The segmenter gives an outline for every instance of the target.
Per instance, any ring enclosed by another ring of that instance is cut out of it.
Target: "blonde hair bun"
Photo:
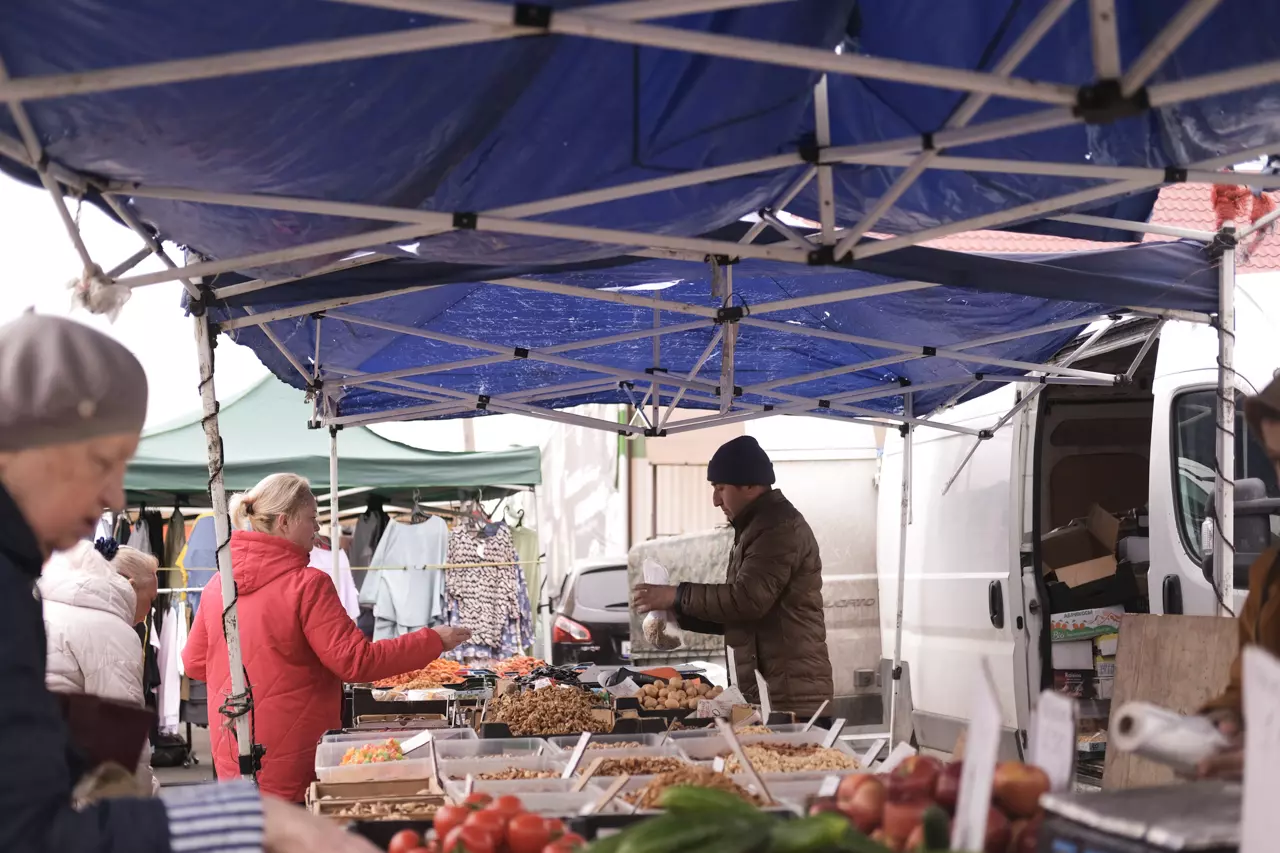
[[[278,520],[281,516],[291,516],[300,510],[312,496],[309,482],[306,478],[290,473],[276,473],[266,477],[246,493],[238,494],[231,499],[230,508],[231,525],[235,529],[273,534]]]

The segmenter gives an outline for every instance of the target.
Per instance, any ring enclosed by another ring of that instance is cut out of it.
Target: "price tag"
[[[541,678],[534,681],[534,687],[535,690],[551,687],[553,684],[552,680],[548,678]]]
[[[1043,769],[1049,777],[1052,792],[1068,792],[1073,789],[1077,756],[1077,705],[1074,699],[1046,689],[1041,695],[1033,715],[1029,753],[1031,763]]]
[[[837,776],[826,776],[822,781],[818,791],[818,797],[831,797],[836,795],[841,779]]]
[[[725,650],[726,655],[727,681],[728,685],[734,685],[737,680],[736,660],[734,651],[732,646],[726,643]]]
[[[717,773],[724,773],[726,762],[724,756],[716,756],[713,761],[713,771]]]
[[[831,728],[823,740],[821,745],[825,748],[830,748],[834,747],[840,736],[846,723],[845,718],[837,718],[833,723]]]
[[[917,750],[904,741],[893,748],[885,759],[876,770],[876,774],[887,774],[891,773],[908,758],[917,754]]]
[[[580,736],[572,752],[568,763],[562,772],[562,779],[568,779],[572,777],[583,757],[587,749],[591,734],[590,732],[583,732]]]
[[[1002,723],[1001,709],[988,662],[984,659],[971,708],[955,823],[953,827],[951,846],[952,850],[983,850],[985,843],[985,835]]]
[[[1280,836],[1280,811],[1275,807],[1280,791],[1280,661],[1256,645],[1243,648],[1244,722],[1244,759],[1242,828],[1240,853],[1266,853],[1275,849],[1275,839]]]
[[[761,711],[764,724],[768,725],[771,715],[771,704],[768,690],[768,686],[766,681],[758,669],[754,672],[760,700]]]

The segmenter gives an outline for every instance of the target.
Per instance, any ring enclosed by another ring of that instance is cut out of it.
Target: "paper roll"
[[[1227,747],[1229,743],[1209,719],[1199,716],[1187,716],[1146,702],[1130,702],[1119,708],[1109,734],[1109,742],[1118,749],[1174,768],[1184,772],[1192,772],[1200,762]]]

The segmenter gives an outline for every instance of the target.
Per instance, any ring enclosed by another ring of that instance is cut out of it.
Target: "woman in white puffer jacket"
[[[87,540],[48,559],[37,585],[42,600],[47,642],[46,686],[53,692],[90,695],[140,707],[144,706],[142,642],[134,627],[145,615],[155,597],[155,559],[135,550],[121,546],[111,562]],[[149,746],[144,751],[139,767],[139,781],[145,786],[156,787],[149,768]],[[149,582],[138,566],[150,567]]]

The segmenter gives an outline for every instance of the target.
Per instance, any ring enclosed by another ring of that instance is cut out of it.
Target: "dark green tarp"
[[[367,487],[392,500],[411,500],[416,489],[422,501],[454,500],[464,496],[498,497],[517,489],[541,484],[540,451],[538,447],[520,447],[498,452],[437,452],[418,449],[377,435],[365,426],[353,426],[339,431],[339,490]],[[223,404],[218,418],[226,455],[224,478],[228,492],[247,490],[272,472],[293,472],[309,478],[317,494],[329,491],[329,434],[326,429],[308,429],[312,409],[302,393],[269,376],[237,398]],[[205,437],[199,414],[146,432],[125,477],[131,504],[165,505],[179,495],[190,505],[208,505],[208,473]],[[344,505],[364,502],[362,493],[343,500]]]

